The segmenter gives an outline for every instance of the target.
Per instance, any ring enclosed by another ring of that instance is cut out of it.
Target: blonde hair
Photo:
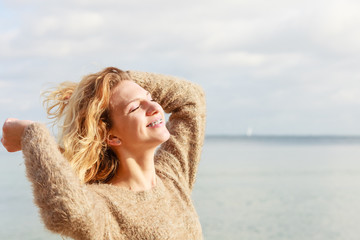
[[[114,175],[118,167],[119,161],[114,153],[107,145],[107,134],[111,127],[111,121],[109,111],[109,102],[112,89],[123,80],[131,80],[130,76],[125,72],[113,67],[107,67],[103,71],[85,76],[79,83],[69,82],[61,83],[58,87],[43,94],[45,96],[44,105],[47,111],[48,117],[60,125],[59,134],[59,142],[63,155],[70,163],[75,172],[83,183],[106,182],[110,180]]]

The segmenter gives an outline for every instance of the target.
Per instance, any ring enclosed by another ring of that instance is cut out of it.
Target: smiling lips
[[[146,127],[153,127],[158,125],[162,123],[163,122],[162,119],[159,119],[147,125]]]

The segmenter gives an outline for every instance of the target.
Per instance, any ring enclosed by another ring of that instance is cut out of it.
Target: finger
[[[2,129],[3,133],[5,129],[8,124],[9,120],[9,118],[7,118],[3,124]]]
[[[5,149],[7,149],[5,141],[5,140],[2,136],[1,141],[1,143]]]

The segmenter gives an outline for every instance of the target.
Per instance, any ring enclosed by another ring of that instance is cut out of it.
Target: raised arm
[[[161,105],[166,113],[171,113],[167,126],[171,135],[170,139],[161,146],[157,154],[157,163],[174,171],[175,175],[192,189],[194,183],[203,144],[205,127],[206,107],[204,92],[198,85],[176,77],[158,74],[134,71],[129,71],[131,78],[140,85],[151,93],[153,98]]]
[[[108,211],[102,199],[93,192],[88,190],[86,186],[80,183],[67,161],[60,152],[54,139],[44,125],[38,123],[34,123],[26,127],[22,137],[21,144],[25,160],[27,176],[32,183],[35,201],[39,208],[41,216],[47,228],[52,231],[78,239],[103,239],[104,235],[104,225],[107,220]]]

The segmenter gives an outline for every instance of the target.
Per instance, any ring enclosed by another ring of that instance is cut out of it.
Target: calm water
[[[204,230],[205,239],[212,239],[281,240],[301,240],[360,239],[360,139],[336,138],[331,139],[323,138],[304,138],[274,138],[208,139],[203,153],[203,160],[200,165],[197,186],[194,197]]]
[[[207,138],[205,145],[193,197],[203,228],[205,239],[210,240],[226,239],[267,240],[273,239],[277,240],[334,239],[345,240],[360,239],[360,138],[292,137],[252,137],[250,138]],[[46,231],[40,221],[32,201],[30,185],[26,180],[21,153],[9,154],[0,148],[0,239],[35,239],[58,240],[62,238]]]

